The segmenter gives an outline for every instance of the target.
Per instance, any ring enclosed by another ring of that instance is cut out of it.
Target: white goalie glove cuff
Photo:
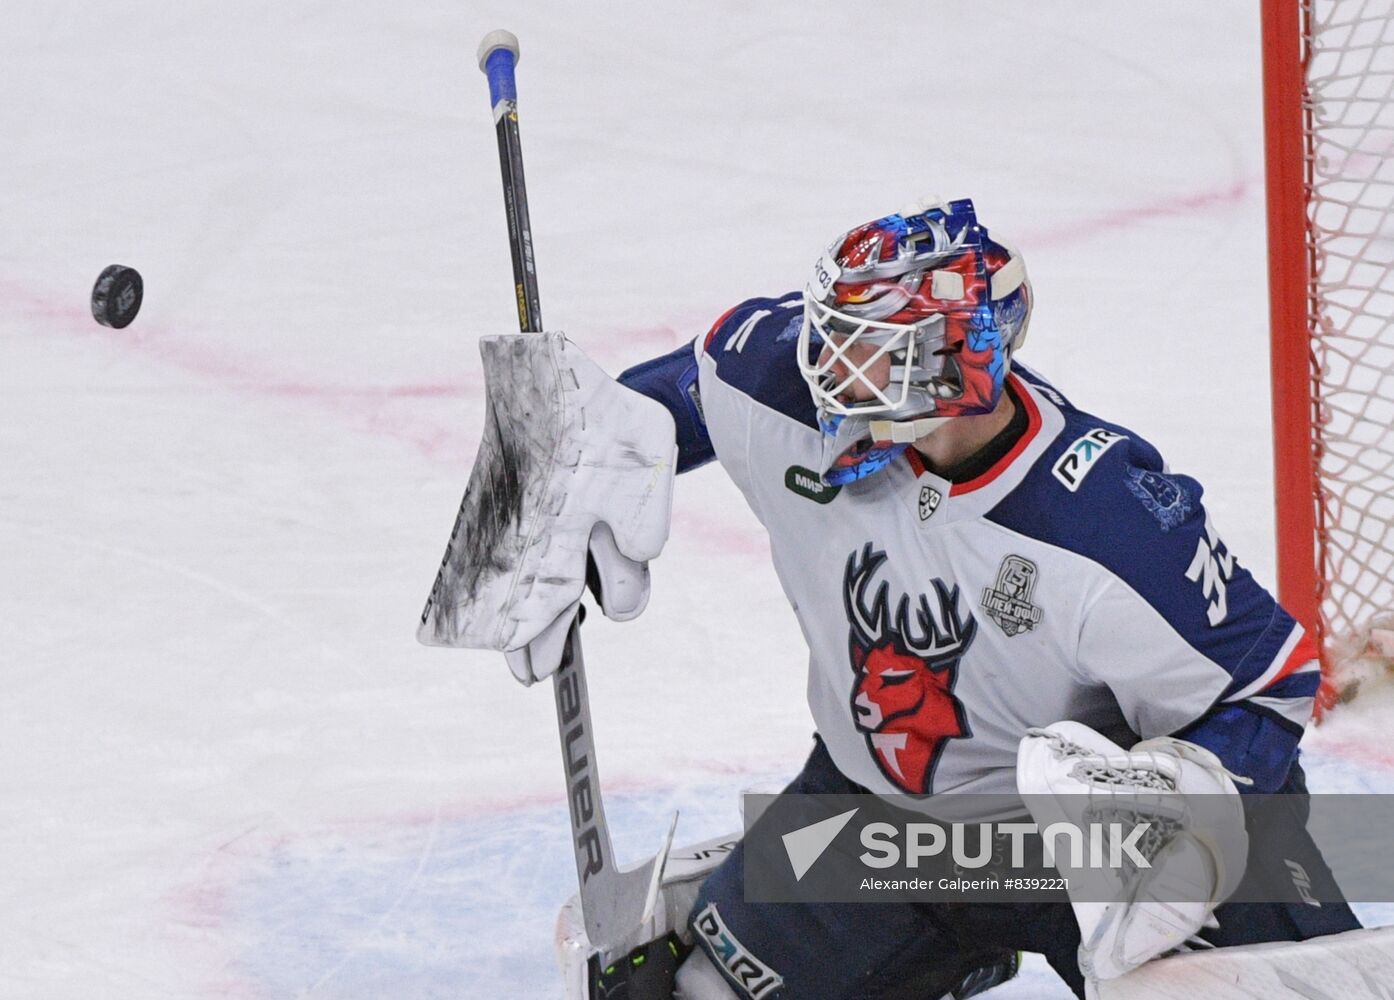
[[[1072,867],[1072,857],[1056,856],[1056,866],[1069,881],[1070,900],[1081,929],[1080,966],[1087,978],[1112,979],[1182,944],[1205,925],[1216,906],[1234,892],[1242,878],[1249,845],[1242,809],[1234,777],[1208,749],[1170,737],[1145,740],[1128,751],[1083,724],[1068,721],[1031,731],[1018,748],[1017,783],[1039,828],[1061,821],[1096,834],[1110,818],[1149,823],[1143,849],[1150,866],[1110,868]]]
[[[615,382],[560,333],[503,335],[481,338],[488,408],[485,430],[447,552],[422,617],[418,637],[424,644],[502,650],[516,678],[528,685],[555,672],[585,586],[588,560],[595,566],[604,614],[621,622],[637,616],[648,602],[648,561],[658,555],[668,535],[676,451],[674,422],[666,407]]]

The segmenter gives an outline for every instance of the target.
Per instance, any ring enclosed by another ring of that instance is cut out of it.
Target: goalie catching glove
[[[1086,866],[1071,851],[1055,857],[1055,866],[1068,881],[1068,890],[1081,933],[1079,965],[1086,978],[1100,980],[1115,978],[1182,944],[1210,921],[1213,910],[1239,887],[1247,858],[1248,840],[1240,798],[1232,775],[1209,750],[1170,736],[1145,740],[1127,751],[1084,724],[1066,721],[1030,731],[1018,748],[1017,784],[1039,829],[1063,822],[1095,837],[1112,822],[1131,828],[1147,823],[1141,848],[1148,865]]]
[[[494,335],[480,340],[486,379],[487,418],[481,443],[444,560],[422,616],[417,638],[429,645],[503,650],[514,675],[528,685],[556,671],[590,571],[605,615],[620,622],[637,616],[648,602],[648,561],[658,555],[668,535],[676,454],[674,422],[665,407],[615,382],[560,333]]]

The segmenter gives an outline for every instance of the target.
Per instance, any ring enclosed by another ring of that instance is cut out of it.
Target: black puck
[[[137,314],[142,303],[143,285],[141,276],[135,269],[120,265],[110,265],[101,272],[92,291],[91,306],[93,316],[100,323],[109,327],[120,329],[130,324]]]

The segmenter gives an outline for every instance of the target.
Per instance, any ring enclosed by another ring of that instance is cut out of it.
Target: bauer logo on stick
[[[120,265],[110,265],[101,272],[92,291],[91,304],[92,313],[97,322],[109,327],[120,329],[130,324],[139,311],[143,297],[143,282],[139,273],[133,268]]]

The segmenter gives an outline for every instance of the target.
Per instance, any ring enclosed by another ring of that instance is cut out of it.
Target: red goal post
[[[1261,0],[1262,10],[1272,383],[1279,594],[1282,601],[1318,638],[1323,660],[1325,706],[1394,663],[1394,0]]]

